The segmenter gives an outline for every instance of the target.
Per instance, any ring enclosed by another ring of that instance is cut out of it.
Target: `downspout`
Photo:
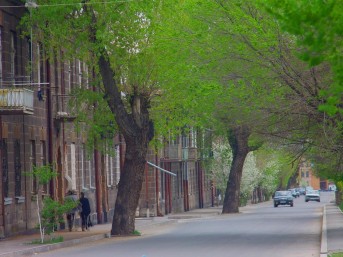
[[[159,181],[158,170],[159,169],[155,168],[155,187],[156,191],[155,189],[156,201],[156,216],[161,216],[161,214],[159,208]],[[158,164],[158,157],[156,153],[155,156],[155,163]]]
[[[2,220],[2,224],[0,224],[0,227],[2,227],[3,234],[0,234],[0,238],[4,237],[5,229],[5,214],[4,199],[4,195],[3,178],[2,160],[2,139],[2,116],[0,115],[0,151],[0,162],[1,176],[0,178],[2,194],[1,200],[1,204],[2,208],[1,207]]]
[[[94,152],[94,158],[95,174],[96,192],[96,202],[97,216],[97,220],[98,224],[101,224],[102,222],[102,213],[101,202],[102,204],[101,197],[101,173],[99,170],[99,154],[98,150],[95,149]]]
[[[96,204],[97,216],[97,220],[98,224],[101,224],[102,222],[102,199],[101,194],[102,196],[101,189],[102,191],[101,184],[101,173],[99,169],[99,155],[98,150],[94,149],[94,156],[95,176],[95,180],[96,186],[95,184],[96,190]],[[94,68],[93,70],[93,74],[92,75],[94,79],[96,77]],[[93,90],[95,93],[96,89],[95,84],[93,87]],[[96,108],[96,103],[94,103],[94,107]]]
[[[47,59],[46,63],[47,71],[47,120],[48,140],[48,161],[49,165],[53,165],[53,143],[52,118],[52,111],[51,96],[50,71],[51,73],[50,67],[50,63]],[[54,182],[54,178],[50,180],[49,192],[50,196],[54,199],[56,198],[55,195]]]
[[[149,176],[148,172],[149,174],[149,169],[147,163],[145,166],[145,173],[146,179],[145,177],[146,191],[146,215],[148,219],[150,215],[149,210],[150,212],[149,207]]]
[[[24,176],[24,185],[25,194],[24,192],[25,198],[25,219],[26,219],[25,224],[25,228],[27,231],[28,227],[28,201],[27,194],[28,196],[27,187],[27,176]],[[25,159],[26,153],[26,146],[25,148],[26,142],[25,125],[25,115],[22,115],[22,120],[23,124],[22,128],[24,143],[23,147],[24,149],[24,171],[26,171],[26,157]],[[22,193],[21,194],[22,196]]]

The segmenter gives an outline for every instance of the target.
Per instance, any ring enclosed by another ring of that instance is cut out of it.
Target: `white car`
[[[305,198],[305,202],[311,201],[315,201],[320,202],[320,194],[318,190],[308,190],[306,193]]]

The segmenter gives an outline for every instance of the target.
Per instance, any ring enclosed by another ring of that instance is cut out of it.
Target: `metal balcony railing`
[[[0,114],[10,115],[23,114],[27,114],[32,115],[34,112],[34,91],[24,88],[0,88]]]

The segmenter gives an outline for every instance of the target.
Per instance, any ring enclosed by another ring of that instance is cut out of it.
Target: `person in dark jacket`
[[[82,210],[80,214],[82,222],[82,231],[88,230],[89,221],[88,220],[89,216],[91,212],[89,201],[84,195],[84,192],[81,192],[80,201],[79,199],[81,206]]]

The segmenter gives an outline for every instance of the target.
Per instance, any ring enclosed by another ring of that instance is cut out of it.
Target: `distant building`
[[[328,190],[328,181],[320,178],[316,176],[315,171],[313,167],[313,165],[310,161],[303,159],[300,164],[299,167],[299,177],[298,182],[299,180],[299,186],[303,187],[310,186],[317,190]]]

